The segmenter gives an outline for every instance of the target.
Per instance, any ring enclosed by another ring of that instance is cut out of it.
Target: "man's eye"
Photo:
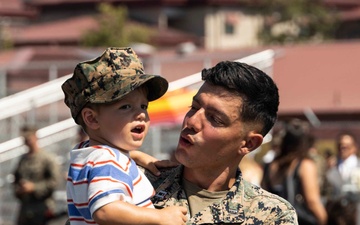
[[[208,115],[208,117],[207,115],[208,119],[211,123],[212,124],[214,125],[212,126],[221,126],[223,125],[223,121],[217,117],[212,115]]]
[[[148,105],[147,104],[145,105],[141,105],[141,108],[145,110],[146,110],[148,109]]]

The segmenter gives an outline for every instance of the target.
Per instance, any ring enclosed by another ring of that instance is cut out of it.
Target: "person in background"
[[[301,225],[315,224],[320,225],[325,225],[327,221],[327,214],[324,206],[321,200],[320,191],[319,176],[316,164],[309,154],[309,151],[313,144],[313,138],[310,133],[310,128],[309,124],[298,119],[293,119],[285,123],[284,132],[279,151],[276,157],[271,163],[264,166],[264,174],[262,184],[263,188],[288,200],[294,206],[297,211],[299,223]]]
[[[240,163],[239,167],[242,172],[243,178],[253,184],[260,186],[262,179],[263,173],[262,166],[257,162],[256,161],[252,155],[251,157],[248,153],[248,155],[244,156]]]
[[[358,188],[353,184],[352,174],[356,174],[359,170],[360,166],[360,161],[357,155],[358,153],[358,146],[356,136],[349,132],[343,132],[338,135],[336,139],[337,153],[337,160],[335,166],[329,168],[326,174],[327,181],[329,189],[328,194],[329,198],[342,196],[345,192],[354,191],[353,188]]]
[[[37,128],[30,126],[25,126],[21,128],[21,133],[24,139],[25,144],[28,148],[28,152],[22,156],[14,172],[14,189],[16,198],[20,200],[20,209],[16,225],[45,225],[53,215],[55,205],[52,196],[53,193],[56,188],[60,178],[60,169],[58,164],[55,160],[54,155],[45,151],[39,147],[36,134]]]
[[[271,148],[269,149],[263,157],[262,160],[262,164],[267,164],[273,161],[277,154],[278,154],[280,145],[281,143],[282,136],[281,132],[278,132],[273,134],[270,143]]]
[[[145,74],[143,66],[135,52],[130,48],[120,48],[114,47],[106,49],[102,55],[94,59],[80,63],[76,67],[72,77],[65,81],[62,87],[65,97],[65,103],[69,107],[74,121],[81,126],[88,135],[89,139],[78,144],[71,150],[70,165],[66,187],[67,191],[69,222],[76,225],[87,224],[114,225],[127,224],[159,224],[170,225],[185,224],[186,219],[186,207],[173,207],[161,210],[155,209],[150,199],[154,193],[154,188],[139,169],[129,153],[140,148],[147,134],[150,122],[147,110],[149,102],[158,99],[167,92],[168,84],[165,78],[155,75]]]
[[[188,219],[187,224],[241,224],[245,225],[256,224],[270,225],[277,224],[298,224],[294,208],[284,199],[276,195],[272,194],[245,180],[239,168],[240,163],[245,155],[259,147],[262,143],[264,137],[273,126],[277,118],[279,99],[277,86],[269,76],[255,67],[239,62],[222,61],[212,68],[202,70],[202,78],[204,82],[194,97],[189,110],[184,118],[179,140],[174,155],[180,166],[162,171],[160,176],[155,176],[151,173],[145,172],[156,189],[156,194],[152,200],[156,208],[165,208],[176,205],[181,206],[186,206],[188,210]]]
[[[320,195],[325,197],[326,195],[326,178],[327,166],[325,157],[321,154],[320,153],[318,149],[315,145],[316,140],[314,136],[312,135],[310,135],[309,140],[310,138],[309,143],[310,146],[309,151],[309,155],[311,159],[313,159],[317,167],[319,183],[320,191]]]
[[[340,197],[331,199],[326,203],[326,207],[328,214],[328,221],[327,225],[355,225],[360,224],[356,221],[358,221],[358,196],[346,195]]]

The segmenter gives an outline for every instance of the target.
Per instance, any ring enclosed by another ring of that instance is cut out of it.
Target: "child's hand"
[[[159,168],[164,168],[175,167],[179,165],[179,163],[168,160],[158,160],[153,162],[152,162],[148,164],[145,168],[149,170],[152,173],[157,176],[161,175],[160,174]]]
[[[139,165],[150,171],[153,174],[157,176],[161,175],[160,174],[159,168],[174,167],[179,165],[178,163],[170,161],[171,160],[159,160],[143,152],[139,151],[130,151],[130,157]]]
[[[156,168],[164,168],[175,167],[181,164],[177,163],[179,162],[175,162],[170,160],[158,160],[154,162],[153,163]]]
[[[173,206],[171,207],[167,207],[160,210],[160,211],[162,214],[161,216],[163,223],[160,224],[167,225],[185,225],[187,220],[187,210],[185,207],[177,206]]]

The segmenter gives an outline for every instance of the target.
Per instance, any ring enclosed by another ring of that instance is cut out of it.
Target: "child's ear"
[[[83,108],[81,112],[81,117],[82,115],[83,120],[87,127],[94,130],[99,128],[99,124],[97,118],[97,112],[94,110],[90,108]]]

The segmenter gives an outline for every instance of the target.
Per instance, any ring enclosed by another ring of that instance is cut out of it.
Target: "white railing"
[[[0,120],[2,120],[19,114],[30,110],[34,108],[37,108],[63,99],[64,95],[61,89],[61,85],[64,81],[70,77],[70,75],[68,75],[40,85],[26,90],[10,96],[0,99],[0,105],[1,107]]]

